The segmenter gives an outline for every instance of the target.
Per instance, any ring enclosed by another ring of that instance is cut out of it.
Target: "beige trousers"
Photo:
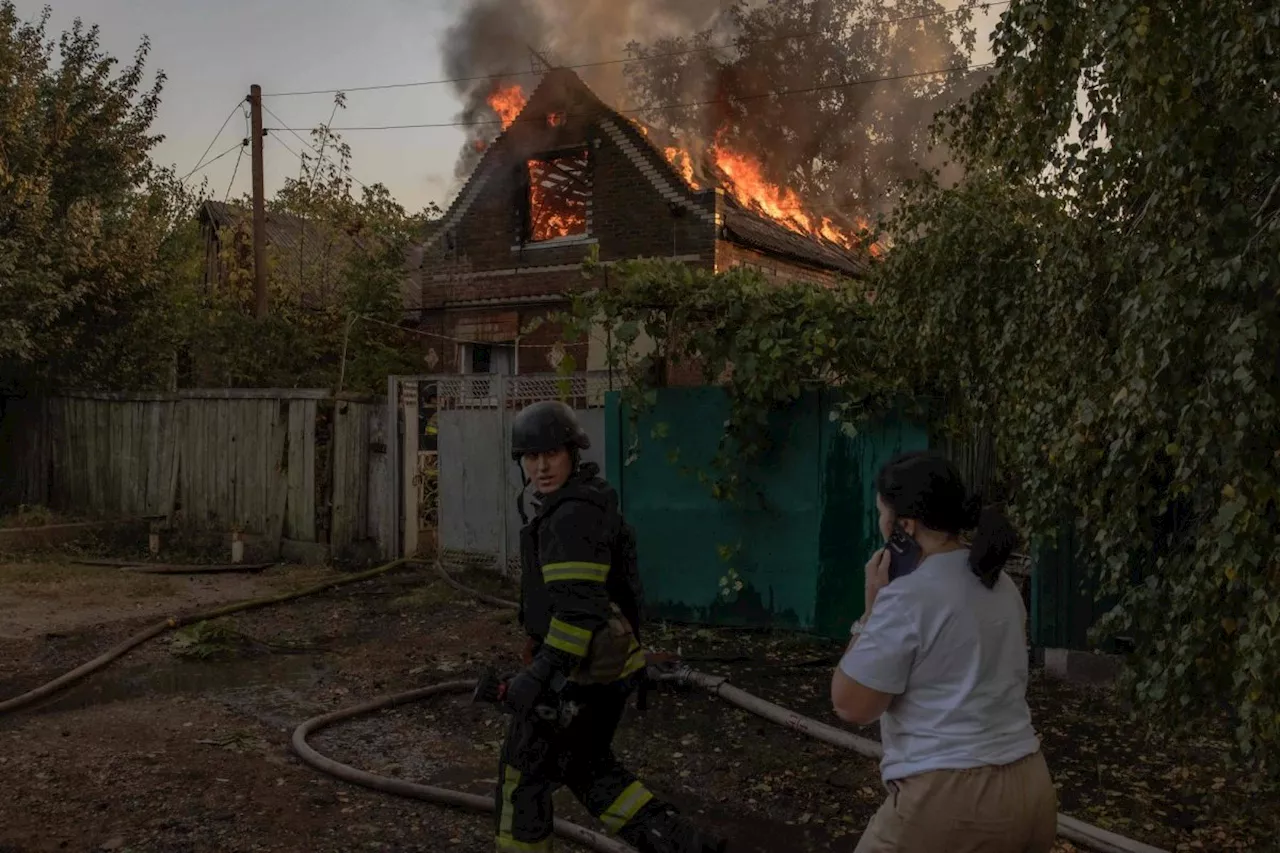
[[[1037,753],[1008,765],[963,770],[930,772],[888,783],[889,797],[871,820],[854,853],[1050,853],[1056,834],[1057,797],[1042,753]]]

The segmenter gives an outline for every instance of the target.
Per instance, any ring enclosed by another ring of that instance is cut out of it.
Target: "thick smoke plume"
[[[969,72],[912,77],[923,72],[964,67],[972,50],[971,15],[935,0],[469,0],[458,23],[445,34],[442,45],[449,77],[502,77],[531,91],[543,66],[535,51],[551,65],[574,65],[631,56],[635,61],[582,69],[579,74],[601,99],[619,109],[648,108],[636,117],[657,129],[654,137],[687,152],[695,184],[723,184],[729,166],[751,165],[750,173],[802,200],[815,224],[828,215],[843,229],[891,206],[901,181],[942,163],[946,151],[928,149],[929,127],[937,112],[972,91],[982,78]],[[496,87],[492,79],[455,84],[464,106],[462,121],[486,121],[494,118],[486,100]],[[468,144],[458,160],[458,178],[469,175],[484,145]],[[476,126],[473,142],[493,139],[496,127]],[[691,103],[699,106],[672,110],[669,105]]]
[[[629,45],[654,43],[666,39],[676,38],[710,28],[734,0],[519,0],[473,0],[465,8],[459,22],[445,33],[442,45],[446,73],[449,78],[508,77],[531,91],[538,79],[534,71],[543,68],[536,54],[556,66],[611,60],[626,56]],[[622,63],[582,69],[582,76],[600,98],[615,106],[626,106],[626,80]],[[481,79],[454,84],[464,105],[460,121],[484,121],[493,118],[486,101],[494,86],[493,80]],[[460,179],[470,173],[478,158],[474,145],[464,147],[457,169]],[[494,128],[479,126],[473,135],[478,141],[493,138]]]

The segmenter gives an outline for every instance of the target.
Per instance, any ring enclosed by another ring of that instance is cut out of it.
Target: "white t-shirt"
[[[1015,583],[1003,572],[994,589],[986,589],[968,566],[969,550],[961,550],[928,556],[911,574],[898,578],[880,591],[861,635],[839,663],[843,673],[867,687],[896,696],[881,719],[882,775],[887,782],[930,771],[1008,764],[1040,749],[1026,700],[1028,666],[1025,633],[1025,609]]]

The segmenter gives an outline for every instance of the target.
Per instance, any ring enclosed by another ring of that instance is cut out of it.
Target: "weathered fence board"
[[[396,506],[391,505],[391,492],[386,486],[394,477],[387,448],[394,437],[394,424],[390,431],[386,426],[386,406],[368,406],[366,501],[368,508],[365,516],[367,523],[367,536],[380,544],[380,555],[384,558],[391,558],[396,535]]]
[[[0,428],[0,502],[42,505],[89,515],[165,516],[181,526],[210,530],[240,529],[277,545],[284,540],[323,544],[326,532],[331,549],[338,556],[360,540],[375,539],[382,554],[392,554],[395,525],[387,523],[391,472],[385,453],[388,432],[383,405],[343,396],[335,403],[327,392],[288,389],[276,391],[192,391],[171,395],[76,394],[52,398],[7,400]],[[318,444],[317,431],[321,405],[329,418],[327,443]],[[382,454],[370,454],[371,441],[384,448]],[[327,483],[316,482],[321,471],[328,471]],[[327,455],[323,469],[318,464],[319,453]]]
[[[346,549],[353,543],[366,538],[366,517],[368,433],[369,407],[358,404],[339,402],[335,407],[334,427],[331,440],[333,444],[333,507],[331,545],[335,550]]]
[[[284,537],[299,541],[312,542],[316,540],[315,500],[315,469],[316,440],[314,427],[317,413],[317,403],[313,400],[300,401],[295,399],[290,405],[289,419],[288,484],[288,495]]]

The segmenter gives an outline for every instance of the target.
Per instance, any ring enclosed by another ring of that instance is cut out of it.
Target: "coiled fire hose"
[[[304,763],[335,778],[387,793],[480,812],[492,812],[495,805],[492,798],[375,775],[324,756],[309,745],[306,738],[320,730],[346,720],[443,695],[472,692],[478,683],[474,680],[447,682],[379,698],[357,706],[337,710],[305,721],[294,730],[290,744]],[[90,661],[41,686],[0,703],[0,715],[15,712],[48,697],[102,669],[141,644],[171,629],[285,602],[376,577],[404,565],[422,565],[421,561],[400,559],[365,572],[333,580],[290,593],[236,603],[205,612],[169,618],[138,633]],[[726,679],[679,667],[651,672],[655,680],[695,686],[766,719],[828,743],[875,759],[882,755],[880,744],[803,716],[734,687]],[[1058,835],[1100,853],[1167,853],[1160,849],[1113,833],[1059,813]],[[574,824],[556,819],[555,833],[602,853],[635,853],[629,845]],[[456,589],[494,606],[512,609],[519,607],[515,602],[481,593],[457,582],[438,563],[432,564],[443,580]]]

